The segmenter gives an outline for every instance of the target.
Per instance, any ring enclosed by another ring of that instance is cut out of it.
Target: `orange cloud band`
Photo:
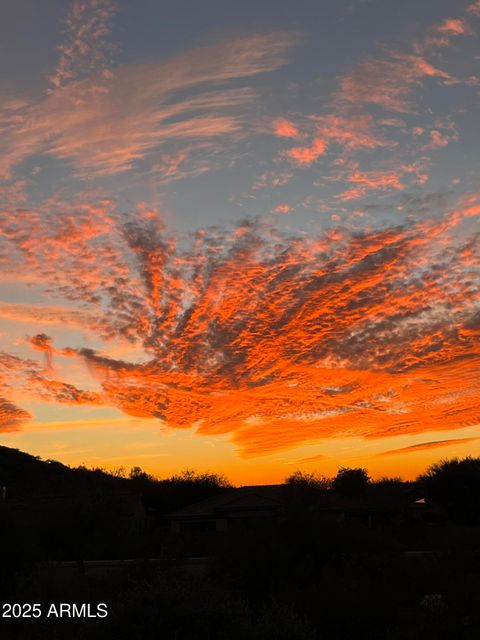
[[[198,231],[189,249],[180,249],[156,216],[140,214],[129,219],[106,212],[98,223],[99,209],[86,207],[78,217],[45,219],[32,213],[33,234],[27,238],[12,225],[9,240],[17,251],[27,251],[26,265],[47,276],[60,293],[96,310],[104,334],[142,343],[151,360],[143,364],[112,359],[86,348],[58,348],[44,334],[32,338],[32,345],[53,357],[82,358],[101,387],[101,392],[84,391],[32,363],[4,359],[3,374],[7,391],[23,381],[23,389],[47,401],[114,406],[128,415],[161,419],[178,429],[195,425],[202,434],[229,433],[246,455],[264,453],[331,436],[377,437],[463,427],[479,423],[480,346],[479,293],[473,278],[479,263],[479,249],[469,221],[480,213],[480,208],[473,195],[449,214],[382,229],[330,229],[318,237],[291,237],[260,223],[244,223],[230,233],[219,229]],[[76,240],[66,247],[45,253],[45,235],[68,238],[68,230]]]

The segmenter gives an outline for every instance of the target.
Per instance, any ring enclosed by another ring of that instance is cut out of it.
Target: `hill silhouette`
[[[116,476],[101,469],[88,469],[84,467],[71,468],[55,460],[43,460],[37,456],[30,455],[17,449],[0,446],[0,486],[6,486],[8,498],[20,498],[42,494],[64,494],[75,489],[81,490],[94,486],[103,489],[124,491],[134,484],[129,479]]]

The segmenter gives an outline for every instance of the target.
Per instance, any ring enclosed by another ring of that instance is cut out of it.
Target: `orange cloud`
[[[407,186],[403,180],[407,174],[413,175],[416,182],[422,184],[429,178],[423,171],[422,165],[417,163],[410,165],[401,165],[392,170],[386,171],[375,170],[367,171],[360,171],[357,165],[354,165],[353,170],[345,178],[341,175],[338,179],[345,179],[346,182],[353,185],[338,195],[337,199],[341,201],[355,200],[364,197],[368,190],[376,190],[387,191],[392,189],[399,191],[404,190]]]
[[[109,406],[136,417],[157,418],[176,428],[196,427],[200,434],[229,434],[245,455],[261,454],[332,436],[381,437],[479,424],[480,365],[478,308],[479,292],[474,275],[480,257],[478,240],[469,221],[480,214],[479,198],[472,194],[444,216],[411,218],[408,223],[381,229],[335,228],[317,236],[291,236],[259,222],[246,222],[230,232],[218,228],[197,231],[189,246],[178,244],[154,213],[140,210],[135,216],[117,215],[107,204],[66,209],[59,214],[34,212],[10,218],[0,228],[9,230],[3,240],[10,248],[10,268],[20,273],[30,268],[46,280],[49,289],[98,314],[101,335],[141,343],[149,359],[141,364],[108,357],[87,348],[57,347],[43,334],[32,339],[34,347],[46,349],[52,357],[82,359],[101,390],[94,392],[51,377],[40,364],[5,355],[0,359],[3,397],[14,398],[16,391],[52,402]],[[357,176],[361,187],[373,177]]]
[[[35,362],[28,360],[23,360],[13,355],[2,352],[0,353],[0,431],[15,431],[23,424],[32,418],[31,414],[14,403],[11,398],[15,393],[17,385],[27,376],[36,371],[37,367]]]
[[[406,132],[406,123],[397,117],[376,118],[364,111],[372,106],[396,113],[415,113],[414,91],[428,80],[435,80],[443,85],[464,84],[475,86],[478,82],[474,75],[460,81],[428,60],[429,55],[435,47],[449,46],[451,37],[470,33],[470,28],[465,19],[449,18],[429,29],[426,36],[418,42],[411,42],[402,50],[387,49],[381,57],[364,58],[349,71],[338,79],[338,86],[329,105],[332,112],[326,115],[294,116],[295,120],[284,118],[273,121],[276,136],[309,139],[309,143],[282,151],[280,155],[298,167],[309,167],[328,152],[340,152],[330,166],[337,166],[351,159],[352,152],[376,148],[398,149],[399,141],[392,138],[388,140],[380,126],[394,127],[401,132]],[[386,171],[382,168],[368,175],[351,176],[353,184],[340,195],[341,200],[350,200],[362,198],[368,189],[391,189],[402,190],[407,186],[402,179],[408,172],[402,168]],[[422,146],[421,151],[443,148],[459,138],[454,122],[446,120],[434,122],[429,135],[431,140]],[[425,173],[417,173],[416,182],[421,185],[429,178]],[[414,127],[412,131],[416,137],[424,133],[426,127]],[[333,176],[326,175],[324,180],[336,180]]]
[[[375,129],[373,117],[367,114],[362,114],[345,116],[340,114],[330,114],[325,116],[313,115],[309,117],[309,122],[314,124],[313,140],[310,145],[291,148],[284,151],[283,155],[297,166],[309,166],[327,151],[327,147],[336,146],[343,151],[355,151],[363,149],[373,149],[390,145]]]
[[[430,133],[430,139],[429,148],[440,148],[448,146],[452,140],[452,136],[448,136],[437,130],[431,130]]]
[[[101,394],[95,392],[82,390],[68,383],[47,378],[43,376],[32,376],[29,381],[31,388],[31,393],[36,395],[40,399],[50,402],[62,403],[76,405],[102,405],[104,402]]]
[[[467,28],[464,20],[460,19],[455,19],[451,18],[445,20],[439,25],[435,29],[440,33],[452,36],[462,35],[467,32]]]
[[[387,190],[389,189],[402,190],[406,187],[401,181],[402,173],[391,171],[371,171],[365,172],[357,171],[349,175],[348,180],[358,186],[351,187],[339,195],[338,199],[343,201],[357,199],[364,196],[367,190]]]
[[[309,166],[325,153],[326,149],[326,144],[324,140],[320,138],[315,138],[311,145],[303,147],[297,147],[289,149],[284,152],[284,155],[296,165],[299,166]]]
[[[16,430],[32,417],[28,412],[16,406],[6,399],[0,397],[0,432],[7,432]]]
[[[290,212],[291,210],[291,206],[285,203],[282,203],[273,208],[272,211],[274,213],[279,213],[286,214]]]
[[[476,441],[480,440],[480,437],[466,437],[468,438],[449,439],[434,441],[430,441],[416,444],[396,449],[385,451],[378,455],[384,456],[387,455],[393,455],[409,453],[417,451],[428,450],[428,449],[465,443],[465,442]]]
[[[284,118],[277,118],[273,123],[275,135],[279,137],[296,138],[300,137],[300,133],[298,128],[291,121]]]
[[[388,142],[375,130],[374,118],[368,114],[349,114],[348,116],[337,114],[332,114],[325,116],[313,116],[312,119],[316,125],[318,135],[332,144],[336,144],[347,151],[355,151],[363,149],[373,149],[392,145]]]

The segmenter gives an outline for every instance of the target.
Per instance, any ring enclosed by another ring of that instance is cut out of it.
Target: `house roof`
[[[215,496],[173,511],[168,514],[169,519],[177,519],[216,516],[226,512],[265,509],[278,509],[285,501],[285,485],[256,485],[252,486],[245,486],[230,489]]]
[[[229,489],[217,495],[169,512],[167,518],[172,519],[207,518],[220,517],[226,513],[268,510],[274,511],[287,504],[295,503],[295,488],[285,484],[277,485],[250,485]],[[315,505],[323,510],[332,511],[346,510],[352,512],[381,510],[394,506],[398,507],[402,504],[412,503],[420,497],[418,493],[414,491],[409,487],[401,487],[399,491],[394,493],[383,493],[379,488],[371,487],[367,494],[360,498],[351,498],[340,495],[332,491],[320,492],[315,499]]]

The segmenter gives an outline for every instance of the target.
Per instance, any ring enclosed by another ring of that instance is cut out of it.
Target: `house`
[[[242,527],[252,528],[268,521],[281,521],[288,513],[299,509],[313,511],[320,520],[326,523],[357,523],[372,528],[381,527],[412,519],[412,508],[416,507],[415,518],[421,510],[418,492],[407,485],[393,491],[383,491],[372,485],[366,493],[360,497],[346,497],[332,491],[319,492],[312,494],[286,484],[280,485],[253,485],[229,489],[215,496],[175,510],[166,514],[166,521],[169,530],[174,533],[187,532],[221,532]]]
[[[285,485],[256,485],[229,489],[218,495],[168,513],[166,517],[169,523],[171,532],[200,531],[219,532],[241,526],[253,526],[267,520],[280,518],[285,508]]]

